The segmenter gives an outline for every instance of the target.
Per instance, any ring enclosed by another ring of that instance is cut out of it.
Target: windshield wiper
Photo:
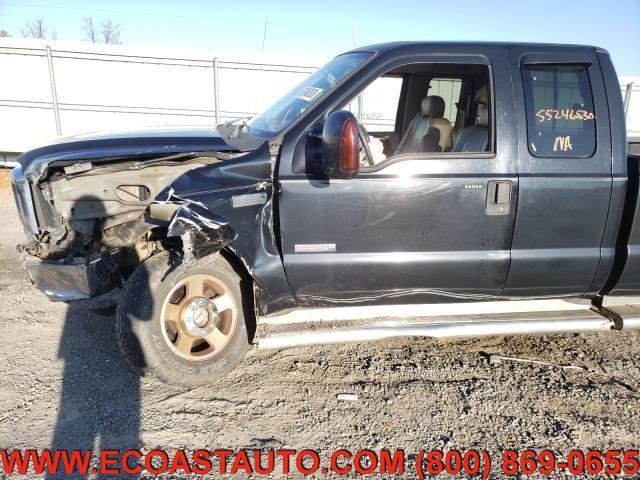
[[[247,121],[253,117],[251,116],[246,116],[244,117],[240,117],[232,119],[222,123],[223,124],[218,125],[218,127],[227,127],[234,124],[235,123],[241,121],[246,124]]]
[[[252,117],[244,117],[246,118],[235,119],[224,123],[218,126],[217,129],[221,136],[229,140],[234,139],[240,137],[244,135],[248,135],[250,128],[249,124],[247,123],[247,119]],[[238,121],[240,123],[233,124]]]

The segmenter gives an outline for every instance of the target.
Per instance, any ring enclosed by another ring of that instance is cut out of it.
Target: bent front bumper
[[[44,260],[25,253],[22,257],[22,264],[27,271],[30,279],[34,286],[46,294],[51,301],[70,301],[90,298],[109,291],[121,284],[121,275],[119,265],[119,251],[106,253],[91,259],[79,258],[68,264],[64,260],[56,261]]]

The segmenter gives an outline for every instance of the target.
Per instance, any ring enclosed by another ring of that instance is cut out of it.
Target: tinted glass
[[[528,134],[528,147],[531,154],[538,157],[549,157],[582,158],[589,157],[594,153],[596,146],[595,114],[590,84],[587,69],[582,66],[529,66],[522,69],[525,96]]]

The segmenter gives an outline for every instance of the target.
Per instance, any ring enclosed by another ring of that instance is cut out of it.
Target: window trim
[[[494,152],[425,152],[421,153],[407,153],[397,154],[389,157],[384,161],[372,166],[361,166],[359,171],[362,173],[369,173],[378,172],[391,165],[402,162],[417,160],[421,161],[438,160],[464,160],[475,159],[488,160],[495,159],[498,155]]]

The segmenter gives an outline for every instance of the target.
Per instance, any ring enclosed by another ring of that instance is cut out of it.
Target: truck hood
[[[53,143],[33,149],[19,156],[17,160],[21,167],[23,175],[33,181],[37,181],[50,163],[72,164],[82,160],[89,160],[93,161],[121,159],[125,161],[137,156],[181,154],[180,153],[251,151],[264,142],[264,138],[244,137],[240,139],[226,140],[215,130],[209,129],[148,129],[138,131],[107,133],[95,133],[63,138]]]

